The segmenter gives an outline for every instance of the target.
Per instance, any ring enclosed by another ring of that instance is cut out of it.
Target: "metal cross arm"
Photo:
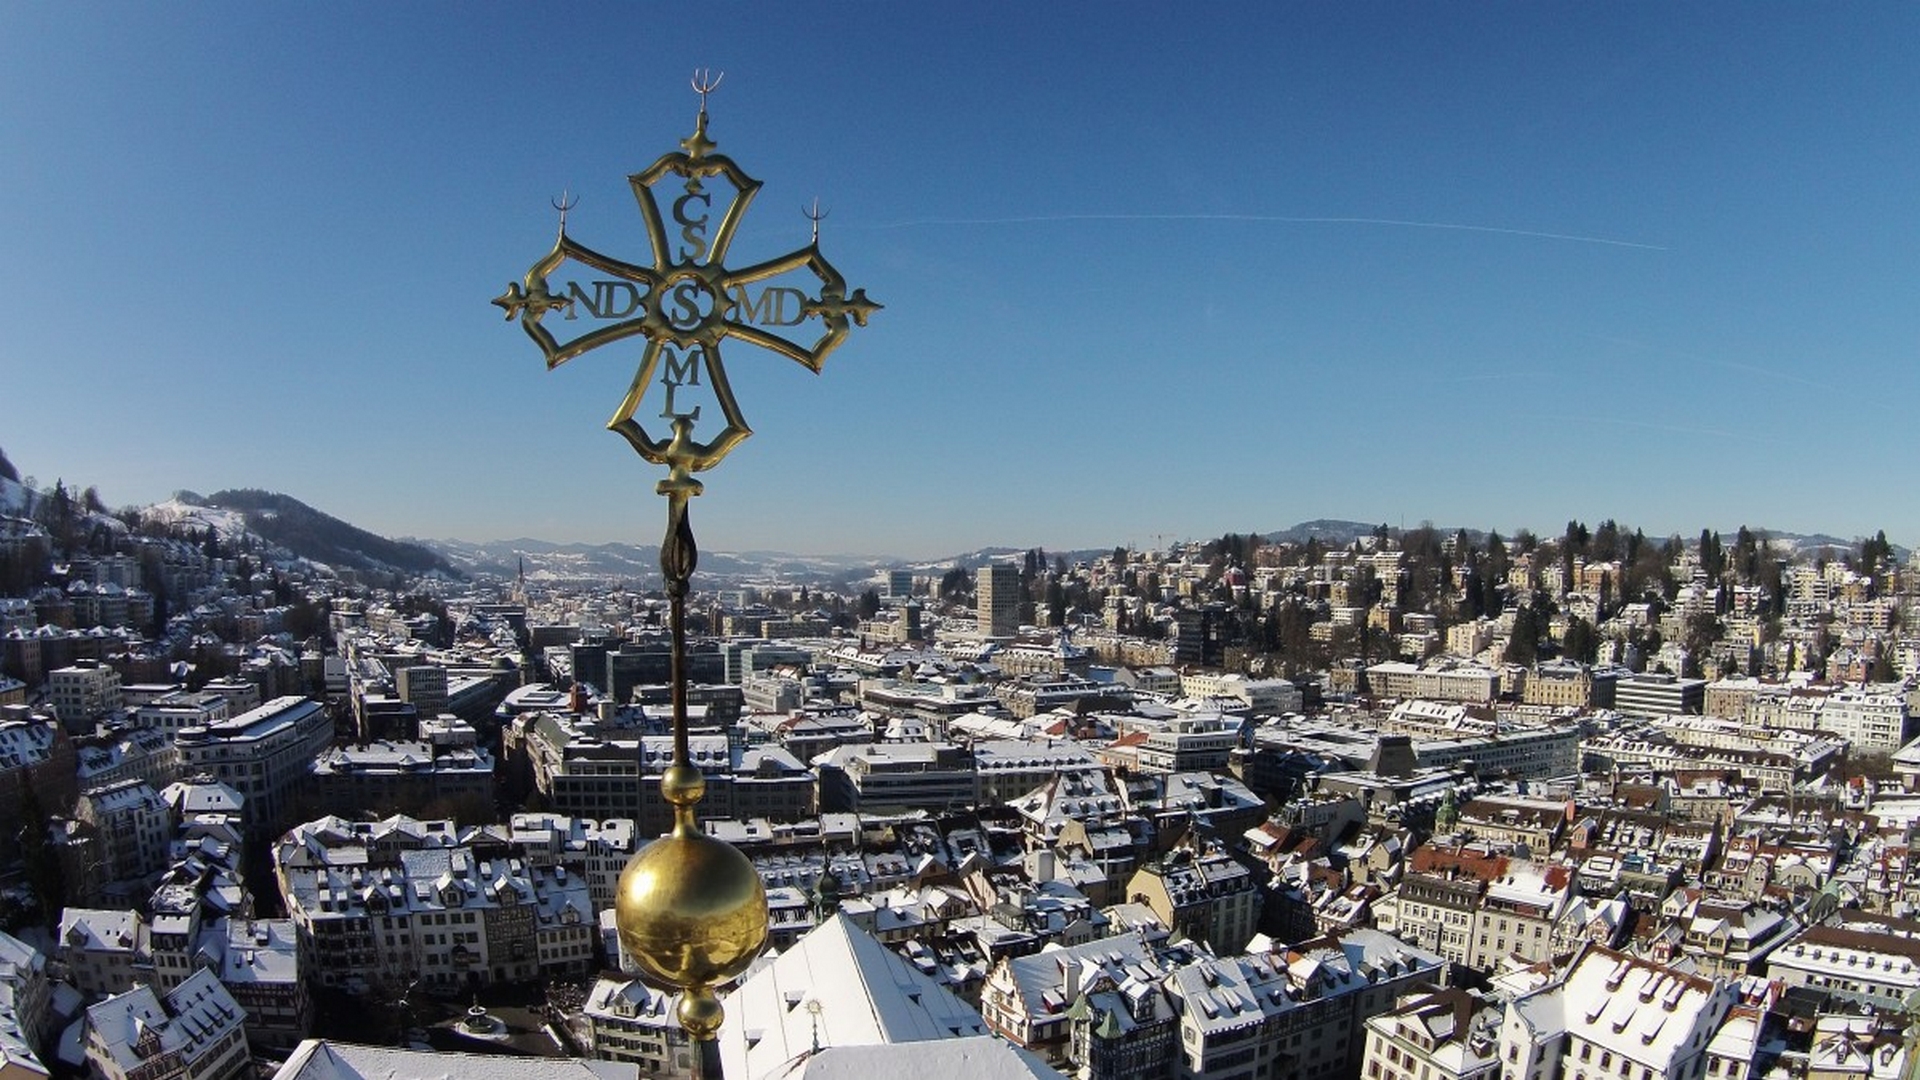
[[[879,307],[861,288],[849,292],[846,280],[818,249],[818,206],[808,215],[814,222],[813,242],[787,254],[732,271],[723,264],[739,226],[761,185],[728,157],[714,152],[703,107],[692,136],[629,180],[650,243],[650,264],[641,265],[605,255],[569,237],[564,212],[554,247],[493,302],[519,321],[552,368],[585,352],[632,337],[646,342],[627,394],[607,426],[623,436],[646,459],[684,474],[712,468],[752,432],[732,392],[721,355],[721,343],[728,338],[765,348],[818,372],[854,324],[862,326]],[[719,408],[720,431],[693,436],[702,411],[676,401],[680,388],[703,385]],[[650,432],[640,418],[641,402],[655,384],[663,388],[665,433]],[[557,335],[550,314],[558,311],[565,323],[588,323],[570,337]],[[554,278],[570,265],[600,276],[555,283]],[[782,281],[789,274],[813,279],[813,288]],[[802,337],[797,330],[817,318],[819,334]]]

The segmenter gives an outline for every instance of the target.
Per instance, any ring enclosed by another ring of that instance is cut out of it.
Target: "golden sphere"
[[[716,1038],[724,1019],[724,1008],[710,989],[684,992],[676,1009],[676,1016],[685,1032],[695,1041],[704,1041]]]
[[[764,885],[750,860],[733,846],[695,831],[678,830],[647,845],[630,860],[619,878],[615,906],[616,923],[621,944],[645,973],[657,982],[685,990],[717,984],[742,973],[764,946],[770,929]]]

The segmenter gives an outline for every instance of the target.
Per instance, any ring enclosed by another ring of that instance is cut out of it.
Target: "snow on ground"
[[[200,527],[212,527],[221,538],[230,538],[238,536],[247,531],[244,515],[236,511],[197,505],[173,498],[146,508],[145,513],[170,524],[191,523]]]

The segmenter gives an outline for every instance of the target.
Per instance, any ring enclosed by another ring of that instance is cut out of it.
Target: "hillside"
[[[323,513],[287,495],[252,489],[236,489],[217,492],[203,500],[206,507],[235,513],[246,530],[299,556],[319,563],[362,570],[393,570],[417,574],[438,573],[459,576],[446,559],[422,545],[384,538]]]

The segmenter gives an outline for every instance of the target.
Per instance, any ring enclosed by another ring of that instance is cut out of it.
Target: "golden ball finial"
[[[682,1025],[695,1040],[715,1037],[721,1018],[720,1004],[712,998],[711,987],[741,974],[764,947],[770,929],[764,885],[750,860],[735,848],[684,825],[640,850],[628,863],[619,879],[615,906],[616,924],[623,947],[651,980],[683,990]]]

